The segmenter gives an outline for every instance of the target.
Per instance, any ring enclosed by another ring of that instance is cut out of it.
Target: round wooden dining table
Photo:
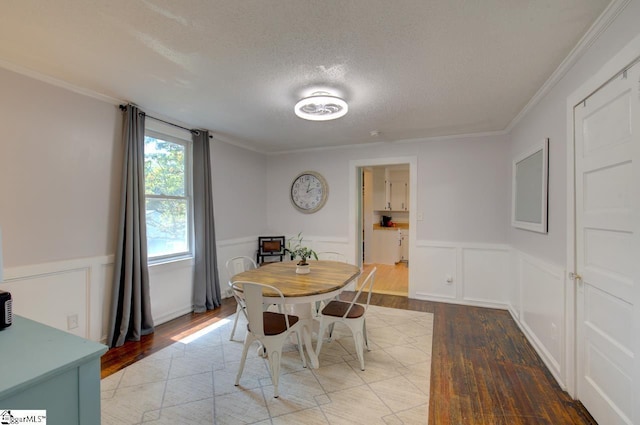
[[[231,282],[246,281],[270,285],[279,289],[285,297],[285,304],[292,307],[291,314],[295,314],[303,323],[302,335],[312,368],[318,368],[319,362],[312,345],[311,336],[313,329],[313,323],[312,306],[315,302],[333,298],[360,275],[360,267],[342,262],[321,260],[323,261],[309,261],[311,272],[307,274],[296,274],[296,261],[286,262],[276,262],[265,264],[258,268],[245,271],[235,275],[231,278]],[[265,289],[264,298],[264,304],[282,304],[281,298],[275,293],[271,294]]]

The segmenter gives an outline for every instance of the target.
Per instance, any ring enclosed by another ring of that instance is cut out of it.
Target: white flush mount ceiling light
[[[296,115],[301,118],[314,121],[324,121],[336,119],[345,115],[348,111],[348,104],[342,99],[325,92],[315,92],[310,96],[306,97],[297,102],[294,109]]]

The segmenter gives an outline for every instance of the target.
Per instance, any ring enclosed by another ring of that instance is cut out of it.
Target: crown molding
[[[266,152],[266,155],[272,156],[277,155],[304,153],[312,152],[329,151],[345,149],[360,148],[366,147],[369,148],[373,146],[382,145],[390,142],[380,141],[375,142],[359,143],[344,145],[326,146],[322,146],[307,148],[293,149],[276,151],[272,151]]]
[[[535,107],[568,72],[612,23],[621,12],[627,7],[631,0],[613,0],[591,26],[572,50],[540,88],[513,120],[509,123],[505,129],[505,133],[509,134],[522,118]]]
[[[216,131],[209,130],[210,136],[213,140],[240,148],[257,153],[265,155],[269,155],[269,152],[262,149],[259,149],[248,143],[242,142],[220,134],[215,132]]]
[[[407,139],[403,139],[384,141],[369,142],[354,144],[334,146],[315,147],[311,148],[294,149],[278,151],[265,152],[265,154],[270,156],[313,152],[346,149],[370,148],[376,146],[394,144],[429,143],[430,142],[441,141],[455,139],[462,139],[498,136],[502,136],[509,133],[505,130],[499,130],[498,131],[471,133],[465,133],[450,135]]]
[[[2,59],[0,59],[0,67],[34,79],[58,87],[86,96],[105,102],[116,105],[127,103],[126,100],[119,99],[88,89],[77,86],[56,78],[49,76],[28,68],[17,65]]]

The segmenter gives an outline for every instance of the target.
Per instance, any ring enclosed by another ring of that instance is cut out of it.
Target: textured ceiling
[[[266,152],[501,131],[505,129],[560,64],[608,4],[610,0],[272,0],[230,1],[214,0],[92,0],[3,0],[0,6],[0,61],[110,97],[134,102],[142,108],[193,126],[212,130],[218,138]],[[323,87],[349,101],[349,115],[330,122],[309,122],[296,117],[292,107],[300,97]],[[369,134],[374,130],[381,132],[376,138]]]

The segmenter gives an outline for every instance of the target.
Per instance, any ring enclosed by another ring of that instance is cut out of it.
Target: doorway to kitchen
[[[412,247],[415,243],[415,220],[412,207],[416,205],[416,157],[411,157],[351,161],[354,179],[350,199],[353,210],[352,230],[356,235],[356,256],[365,273],[377,266],[376,280],[373,292],[411,297],[411,277],[410,268]]]
[[[362,168],[362,221],[363,229],[362,260],[366,270],[377,266],[376,281],[373,292],[393,295],[408,296],[408,273],[409,257],[408,253],[409,207],[409,164],[400,164],[398,165],[382,165]]]

